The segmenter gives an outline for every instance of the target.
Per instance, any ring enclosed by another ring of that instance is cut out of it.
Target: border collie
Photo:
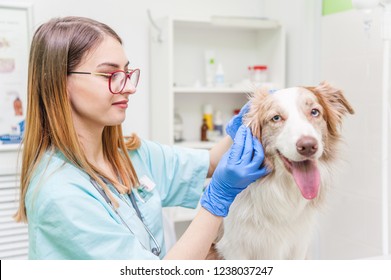
[[[271,171],[266,177],[259,179],[238,195],[230,209],[229,215],[225,218],[221,237],[215,247],[219,256],[224,259],[309,259],[308,251],[316,223],[316,214],[325,202],[325,198],[331,185],[332,167],[338,155],[337,148],[341,138],[339,130],[344,116],[349,113],[354,115],[354,111],[341,91],[324,82],[315,87],[296,87],[278,90],[272,93],[261,89],[252,96],[250,109],[244,118],[244,123],[250,127],[254,136],[261,140],[265,153],[265,163]]]

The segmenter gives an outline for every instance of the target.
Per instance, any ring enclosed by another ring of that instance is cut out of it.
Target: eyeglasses
[[[138,84],[140,74],[140,70],[138,69],[131,69],[133,70],[122,71],[124,70],[119,70],[109,73],[86,72],[80,72],[76,71],[68,72],[68,74],[86,74],[99,76],[103,76],[108,78],[108,83],[109,89],[112,94],[119,94],[123,91],[128,80],[129,80],[132,85],[136,88]]]

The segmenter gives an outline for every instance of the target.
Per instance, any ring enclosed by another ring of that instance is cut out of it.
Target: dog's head
[[[332,87],[325,82],[316,87],[297,87],[279,90],[271,93],[267,90],[260,89],[251,98],[251,105],[243,123],[249,124],[253,134],[262,142],[265,152],[265,163],[271,171],[280,166],[292,175],[302,194],[307,199],[313,199],[318,195],[320,180],[318,165],[319,161],[330,161],[334,158],[333,149],[340,138],[339,128],[342,122],[342,117],[348,113],[353,114],[353,110],[341,91]]]

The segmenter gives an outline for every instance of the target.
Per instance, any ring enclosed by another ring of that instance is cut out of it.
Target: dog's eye
[[[314,117],[318,117],[320,115],[320,111],[317,109],[312,109],[311,111],[311,115]]]
[[[279,115],[275,115],[272,119],[272,121],[277,122],[281,121],[282,119],[283,118]]]

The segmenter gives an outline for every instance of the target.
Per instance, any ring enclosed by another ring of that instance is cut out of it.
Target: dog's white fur
[[[216,245],[217,252],[223,259],[303,259],[308,258],[307,252],[311,241],[317,212],[324,202],[326,194],[331,184],[330,180],[332,176],[330,168],[335,160],[336,146],[340,140],[339,129],[343,116],[348,113],[354,114],[353,110],[340,91],[331,87],[325,82],[316,87],[299,87],[280,90],[274,93],[270,93],[261,90],[252,97],[250,110],[246,116],[244,122],[249,124],[254,135],[260,139],[263,145],[265,153],[265,162],[271,171],[267,176],[253,183],[236,198],[230,209],[229,215],[224,221],[223,236]],[[320,178],[319,191],[302,194],[292,175],[291,163],[306,160],[316,163]],[[314,152],[300,153],[299,142],[302,138],[311,140],[314,147]]]

